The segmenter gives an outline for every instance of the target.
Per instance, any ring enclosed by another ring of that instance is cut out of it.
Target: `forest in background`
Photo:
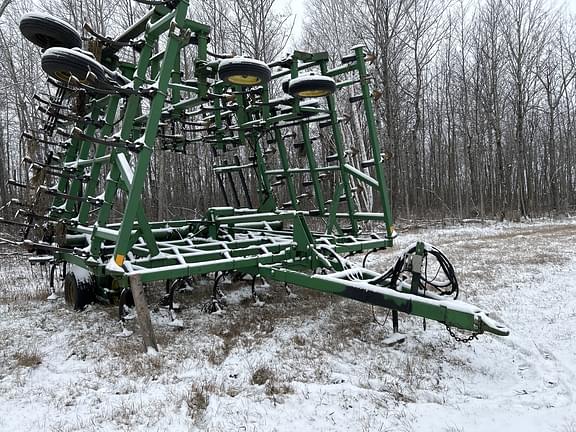
[[[306,52],[329,51],[336,66],[354,45],[362,44],[376,56],[371,66],[377,121],[394,214],[404,218],[493,218],[530,216],[574,210],[576,206],[576,29],[576,20],[565,10],[538,0],[487,0],[477,1],[425,0],[306,0],[301,35],[292,35],[295,16],[276,0],[191,0],[191,18],[212,26],[211,52],[240,54],[270,62],[287,54],[291,36],[297,48]],[[40,50],[22,37],[17,26],[21,16],[30,10],[42,10],[65,20],[80,30],[86,21],[98,33],[113,37],[138,19],[149,6],[126,0],[48,0],[39,4],[26,0],[3,0],[0,4],[0,207],[23,191],[7,184],[9,178],[26,184],[30,173],[26,161],[31,144],[22,138],[22,131],[39,130],[42,125],[32,97],[47,90],[45,75],[40,68]],[[188,146],[187,153],[155,152],[144,194],[151,220],[199,216],[208,206],[221,205],[218,183],[209,173],[213,161],[209,146],[201,144]],[[362,108],[355,102],[349,90],[338,91],[344,138],[349,149],[369,146]],[[317,140],[320,154],[333,154],[330,141]],[[194,59],[183,57],[182,70],[191,70]]]

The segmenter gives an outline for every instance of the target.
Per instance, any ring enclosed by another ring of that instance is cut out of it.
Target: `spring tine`
[[[29,225],[28,223],[20,222],[12,220],[8,220],[2,217],[0,217],[0,224],[10,225],[17,226],[28,227]]]
[[[237,171],[240,179],[242,188],[249,208],[252,208],[252,203],[248,187],[243,171],[241,169]],[[240,160],[237,154],[234,157],[234,161],[236,165],[240,166]]]
[[[222,175],[220,173],[216,173],[216,177],[222,194],[223,195],[226,206],[230,206],[230,204],[225,186],[224,187],[224,183],[222,179]]]
[[[39,95],[38,94],[34,94],[33,99],[34,99],[43,104],[49,106],[48,110],[52,108],[57,109],[70,110],[69,106],[59,104],[52,100],[48,100],[43,98]]]
[[[100,138],[84,134],[80,128],[74,128],[72,132],[71,136],[79,138],[83,140],[112,147],[121,148],[136,152],[137,152],[141,149],[141,145],[133,143],[132,141],[122,140],[119,138],[115,137],[111,139]]]
[[[12,185],[17,187],[26,189],[27,187],[27,185],[23,183],[17,182],[17,181],[13,179],[9,179],[7,182],[8,185]]]
[[[94,205],[102,205],[102,200],[91,197],[87,197],[77,196],[72,195],[49,188],[45,186],[40,186],[40,190],[44,193],[53,196],[55,196],[75,201],[82,202],[87,202]]]
[[[228,170],[227,175],[227,177],[231,187],[233,196],[237,207],[240,207],[241,205],[237,190],[235,184],[232,172]],[[227,161],[225,161],[224,165],[227,165]]]

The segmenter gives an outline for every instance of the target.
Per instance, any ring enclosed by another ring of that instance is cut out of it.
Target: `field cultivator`
[[[210,53],[209,27],[189,19],[186,0],[156,3],[142,18],[116,38],[103,37],[86,25],[84,42],[77,31],[61,20],[37,12],[23,16],[20,26],[25,37],[42,48],[42,69],[48,74],[51,94],[36,97],[44,128],[23,135],[38,150],[25,159],[32,174],[28,183],[10,182],[25,189],[24,198],[12,202],[21,207],[11,223],[23,226],[23,239],[18,242],[50,260],[53,266],[64,265],[65,300],[79,310],[94,300],[120,301],[120,311],[130,300],[130,282],[136,274],[142,282],[166,281],[166,306],[173,306],[174,293],[193,275],[215,275],[210,311],[220,308],[218,282],[225,273],[251,276],[326,292],[402,312],[428,318],[462,330],[508,335],[508,330],[474,306],[455,300],[459,287],[452,266],[439,250],[421,241],[406,250],[388,272],[378,273],[350,261],[346,256],[391,248],[395,236],[384,170],[385,155],[378,140],[368,66],[374,57],[359,45],[334,68],[326,53],[296,52],[270,64],[258,60]],[[202,218],[153,222],[148,220],[141,200],[154,152],[169,151],[183,153],[195,146],[210,147],[214,159],[213,172],[221,192],[217,206],[209,208]],[[336,92],[346,91],[360,114],[366,137],[355,143],[346,143],[341,129],[350,118],[338,110]],[[370,230],[376,224],[383,227],[381,236]]]

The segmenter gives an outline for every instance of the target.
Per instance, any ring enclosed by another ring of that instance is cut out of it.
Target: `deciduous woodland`
[[[270,62],[292,51],[291,45],[302,51],[328,51],[338,64],[354,45],[363,44],[375,55],[371,71],[382,152],[395,215],[403,217],[491,217],[530,216],[576,208],[576,21],[568,11],[538,0],[485,0],[477,1],[417,0],[305,0],[302,11],[285,10],[277,0],[192,0],[191,18],[212,26],[211,52],[238,54]],[[40,64],[40,51],[21,36],[18,27],[19,18],[28,11],[41,9],[63,19],[80,30],[86,21],[97,32],[113,38],[140,16],[148,6],[126,0],[49,0],[36,4],[28,0],[3,0],[0,4],[0,208],[8,214],[3,204],[25,192],[7,184],[8,178],[26,184],[30,178],[28,160],[43,159],[43,142],[22,136],[23,131],[39,131],[41,124],[33,96],[48,91]],[[187,146],[185,153],[155,151],[144,192],[150,218],[193,217],[212,205],[222,205],[216,178],[210,174],[213,159],[209,145],[198,143]],[[356,108],[355,95],[345,88],[337,93],[344,108],[339,114],[349,157],[361,157],[369,141],[362,110]],[[333,143],[319,129],[316,144],[325,156],[333,154]],[[193,52],[190,57],[182,56],[182,70],[194,68]],[[294,34],[295,13],[304,15],[299,34]],[[296,147],[290,157],[299,157]]]

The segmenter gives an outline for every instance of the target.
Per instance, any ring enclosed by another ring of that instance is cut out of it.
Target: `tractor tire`
[[[66,22],[47,14],[38,12],[33,12],[24,15],[20,20],[19,27],[22,34],[27,39],[44,50],[54,47],[82,48],[82,40],[79,32]]]
[[[82,83],[87,83],[87,76],[90,71],[96,76],[97,81],[106,81],[107,79],[105,71],[101,65],[87,54],[68,48],[55,47],[47,49],[43,54],[41,63],[42,68],[48,75],[67,84],[72,75]]]
[[[80,311],[84,310],[87,305],[94,302],[94,287],[93,282],[91,279],[80,281],[79,282],[74,272],[70,272],[66,274],[64,281],[64,294],[66,303],[74,308],[74,310]]]
[[[303,76],[292,79],[289,82],[288,89],[288,93],[294,97],[307,98],[325,97],[333,94],[336,90],[336,83],[332,78],[325,76],[319,76],[311,75],[309,76]]]
[[[236,58],[226,59],[220,62],[218,71],[220,79],[231,85],[237,85],[245,87],[264,85],[270,81],[272,73],[270,68],[263,62],[255,59],[235,57]]]

